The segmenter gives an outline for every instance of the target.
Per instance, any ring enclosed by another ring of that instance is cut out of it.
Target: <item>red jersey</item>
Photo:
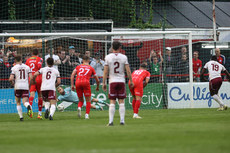
[[[218,57],[217,58],[218,62],[223,65],[225,64],[225,57],[226,56],[222,55]]]
[[[29,66],[31,70],[32,74],[33,74],[37,71],[42,67],[43,59],[37,56],[33,56],[28,59],[27,60],[25,64]]]
[[[143,70],[139,69],[140,70],[135,70],[132,74],[132,78],[133,82],[141,83],[142,84],[145,78],[150,78],[150,74],[147,70]]]
[[[193,72],[197,73],[199,68],[201,69],[202,67],[202,61],[200,59],[194,60],[194,57],[193,59]]]
[[[94,75],[95,77],[96,73],[94,69],[94,68],[89,65],[84,65],[82,64],[80,65],[75,68],[77,72],[76,82],[78,81],[82,82],[89,81],[91,76]]]

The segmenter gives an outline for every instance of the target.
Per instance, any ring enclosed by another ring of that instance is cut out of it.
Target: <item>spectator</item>
[[[94,59],[89,55],[91,55],[90,51],[86,51],[85,54],[87,56],[90,58],[90,64],[89,62],[90,66],[92,66],[95,70],[96,63]]]
[[[215,53],[217,57],[218,62],[221,64],[225,66],[226,60],[225,56],[221,54],[221,52],[219,48],[216,48],[215,51]]]
[[[59,56],[61,63],[59,66],[59,70],[60,74],[61,77],[65,77],[62,79],[61,80],[62,84],[69,85],[70,83],[70,79],[65,78],[68,77],[71,75],[72,69],[71,63],[70,61],[70,57],[68,54],[67,56],[64,50],[63,50],[61,51],[60,52],[60,56]]]
[[[100,54],[98,53],[96,53],[95,56],[96,65],[95,66],[95,70],[100,82],[101,84],[103,80],[103,74],[105,62],[100,58]],[[95,84],[96,83],[94,78],[93,80],[93,84]]]
[[[181,59],[178,63],[177,68],[177,73],[179,74],[178,79],[179,82],[185,82],[189,81],[189,75],[188,77],[189,73],[189,63],[187,59],[187,55],[185,54],[183,54]]]
[[[0,72],[1,84],[0,82],[1,88],[9,88],[10,86],[9,82],[8,81],[8,77],[10,76],[11,70],[12,65],[9,63],[8,58],[9,57],[5,56],[3,57],[3,61],[4,62],[0,63],[0,70],[1,74]]]
[[[199,56],[199,52],[198,51],[194,51],[193,56],[193,78],[194,82],[200,82],[200,76],[199,76],[201,71],[202,65],[202,61],[198,58]]]
[[[150,63],[154,62],[153,61],[153,57],[157,57],[157,61],[161,63],[163,62],[163,58],[161,52],[156,53],[156,51],[152,50],[151,49],[149,60]]]
[[[79,65],[82,64],[82,58],[79,56],[81,55],[79,50],[75,50],[75,56],[79,62],[78,66]]]
[[[150,52],[150,55],[148,59],[150,64],[152,61],[153,63],[153,57],[157,57],[157,53],[152,49]],[[160,59],[159,60],[160,62]]]
[[[227,60],[226,64],[226,68],[230,73],[230,57],[228,57]]]
[[[0,63],[3,63],[4,50],[5,49],[1,49],[0,52]]]
[[[113,52],[112,50],[112,47],[110,47],[108,51],[108,55],[109,54]]]
[[[91,61],[95,60],[91,57],[91,55],[90,51],[86,51],[85,54],[87,56],[90,58],[90,62]]]
[[[160,75],[159,77],[160,73],[160,70],[162,62],[163,61],[159,62],[158,63],[158,59],[157,56],[153,56],[153,58],[152,56],[153,62],[151,62],[151,75],[158,75],[153,77],[154,78],[151,78],[152,81],[150,82],[159,83],[159,81]]]
[[[130,66],[131,71],[133,71],[137,69],[139,69],[140,61],[137,55],[139,49],[143,47],[143,42],[139,43],[141,44],[137,46],[134,46],[134,44],[133,40],[129,40],[128,42],[128,46],[123,46],[122,44],[122,49],[125,50],[125,54],[127,55],[129,64]]]
[[[177,52],[175,56],[176,61],[180,61],[182,59],[182,55],[185,55],[183,54],[187,55],[188,58],[188,54],[187,49],[185,46],[183,46],[180,51],[181,52]]]
[[[14,62],[14,58],[17,54],[17,51],[13,50],[14,51],[8,50],[6,56],[7,54],[8,60],[8,62],[12,65]]]
[[[181,56],[185,54],[188,56],[187,48],[184,46],[181,48]]]
[[[52,58],[54,59],[54,63],[53,67],[58,70],[58,65],[62,64],[61,63],[59,56],[54,54],[54,50],[52,47]],[[45,61],[51,56],[50,55],[50,50],[49,48],[48,53],[45,57]],[[45,62],[46,64],[47,66],[47,63]]]
[[[70,58],[70,62],[73,68],[74,68],[79,65],[81,64],[82,59],[80,57],[80,51],[74,49],[76,48],[73,46],[69,46],[69,52]]]
[[[27,59],[31,57],[30,53],[27,53],[23,55],[23,62],[24,64],[27,60]]]
[[[95,70],[96,68],[96,63],[95,59],[92,58],[91,55],[90,51],[86,51],[85,54],[86,56],[90,58],[90,63],[89,61],[90,66],[92,66]],[[92,79],[91,77],[90,82],[91,85],[95,83],[95,79]]]
[[[165,81],[168,83],[174,82],[174,77],[172,76],[169,76],[174,73],[174,69],[173,65],[176,64],[173,62],[177,62],[175,60],[175,58],[173,58],[171,53],[171,49],[170,47],[166,47],[166,54],[165,59],[166,57],[165,62],[165,71],[166,77]]]

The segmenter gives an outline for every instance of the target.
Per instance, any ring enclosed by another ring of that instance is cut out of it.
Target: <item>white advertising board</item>
[[[193,86],[193,104],[191,104],[191,102],[189,92],[189,83],[168,83],[168,107],[169,109],[186,108],[191,108],[192,105],[194,109],[195,108],[215,108],[219,107],[219,105],[211,96],[209,90],[209,83],[207,82],[201,82],[199,83],[194,83]],[[230,107],[230,83],[228,82],[223,82],[223,83],[219,91],[219,94],[221,98],[224,103],[225,104]]]

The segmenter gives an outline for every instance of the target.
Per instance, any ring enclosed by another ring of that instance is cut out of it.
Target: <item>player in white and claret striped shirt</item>
[[[43,68],[42,68],[34,74],[34,77],[32,81],[40,74],[42,74],[42,82],[41,89],[43,100],[44,102],[45,100],[45,109],[46,109],[45,113],[45,117],[47,120],[48,116],[50,120],[53,120],[53,116],[55,112],[56,108],[56,88],[61,82],[60,78],[60,74],[58,70],[53,67],[54,62],[53,58],[48,58],[46,61],[48,66]],[[51,105],[49,108],[49,104]]]
[[[29,103],[29,85],[28,78],[33,76],[32,75],[30,69],[30,67],[22,63],[22,57],[19,55],[18,54],[15,58],[16,65],[11,69],[11,74],[9,78],[10,83],[13,85],[14,85],[15,93],[15,97],[17,105],[17,109],[20,119],[20,121],[23,121],[23,114],[21,104],[21,98],[24,105],[27,109],[27,113],[32,119],[33,115],[32,108]]]

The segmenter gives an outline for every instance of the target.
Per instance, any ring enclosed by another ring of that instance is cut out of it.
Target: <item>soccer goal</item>
[[[90,32],[68,33],[4,33],[0,34],[1,56],[0,98],[0,113],[17,113],[13,87],[9,84],[8,80],[10,73],[10,69],[14,63],[14,56],[17,54],[22,54],[24,63],[32,54],[32,50],[36,48],[40,51],[39,56],[45,60],[48,54],[60,58],[55,63],[61,75],[62,86],[64,89],[70,87],[70,76],[75,67],[80,64],[82,55],[87,55],[91,57],[90,65],[95,69],[102,82],[104,57],[111,52],[111,43],[114,41],[119,41],[122,43],[121,52],[122,53],[127,55],[129,64],[132,71],[139,69],[140,64],[145,63],[151,75],[150,82],[144,89],[144,93],[142,103],[140,109],[155,109],[172,108],[179,98],[183,97],[185,101],[179,108],[193,108],[193,94],[191,94],[193,90],[192,51],[192,33],[188,31],[138,31],[136,32]],[[109,103],[108,94],[109,93],[103,92],[101,86],[99,91],[94,90],[96,87],[94,79],[91,80],[92,97],[100,100]],[[125,103],[127,109],[132,109],[132,96],[127,85],[126,91],[127,95]],[[65,110],[70,111],[76,111],[77,107],[76,103],[68,106]],[[37,98],[34,98],[33,111],[37,112]],[[177,84],[182,84],[186,87],[181,89],[181,86],[177,86]],[[99,105],[106,109],[108,108],[102,104]],[[57,97],[60,95],[57,91]],[[45,61],[43,65],[45,67]],[[63,101],[59,101],[59,104]]]

